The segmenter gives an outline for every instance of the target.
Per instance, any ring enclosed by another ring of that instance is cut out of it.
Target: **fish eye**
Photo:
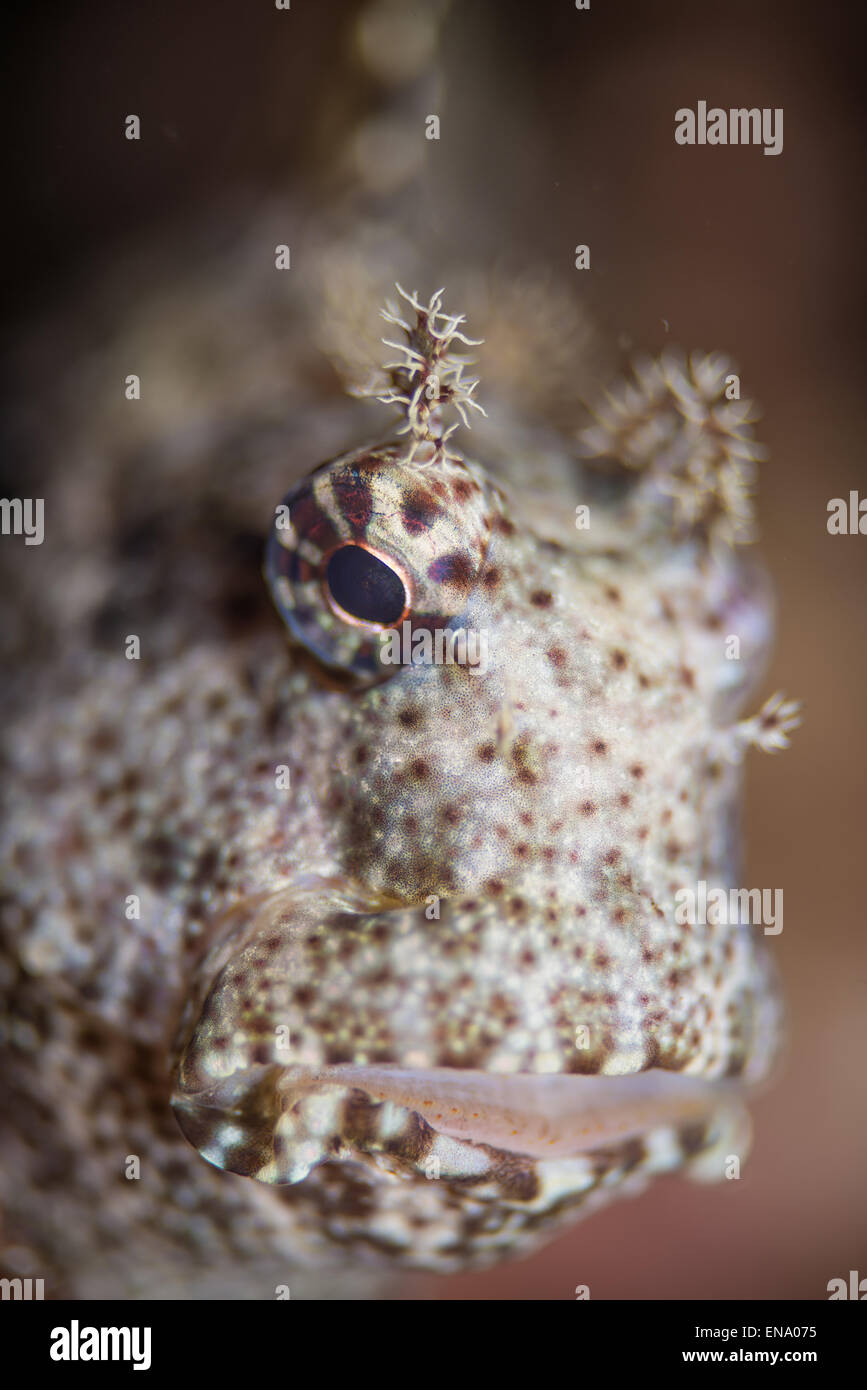
[[[327,667],[343,670],[363,680],[379,680],[395,673],[395,667],[381,664],[382,634],[410,618],[417,626],[445,626],[464,611],[487,552],[491,522],[489,498],[468,464],[452,455],[432,467],[409,463],[401,446],[387,445],[323,465],[289,493],[277,508],[265,557],[265,577],[279,613],[293,637]]]
[[[383,627],[390,626],[400,620],[407,608],[407,594],[402,579],[391,566],[366,548],[356,543],[347,543],[333,552],[327,563],[326,582],[328,593],[339,614],[361,622]]]

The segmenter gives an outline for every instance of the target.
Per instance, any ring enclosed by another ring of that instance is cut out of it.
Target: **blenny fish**
[[[371,443],[352,438],[326,463],[311,447],[307,477],[289,476],[265,504],[252,455],[215,461],[220,503],[202,482],[185,496],[183,443],[163,467],[160,499],[137,498],[133,529],[119,524],[141,462],[133,448],[89,554],[68,530],[74,479],[45,506],[51,584],[64,586],[64,544],[80,553],[67,603],[87,615],[99,640],[58,653],[58,676],[7,727],[3,1013],[6,1042],[2,1183],[7,1269],[46,1277],[54,1295],[269,1297],[269,1282],[306,1265],[339,1271],[315,1291],[327,1297],[359,1267],[457,1271],[531,1249],[580,1216],[673,1170],[717,1180],[749,1144],[744,1096],[771,1072],[782,1027],[774,974],[757,925],[679,920],[681,890],[738,884],[743,752],[784,747],[798,711],[778,695],[744,719],[764,672],[772,628],[770,588],[750,549],[756,446],[749,403],[730,396],[731,365],[717,355],[650,359],[601,399],[575,438],[520,416],[505,390],[468,378],[473,343],[462,316],[401,287],[386,308],[388,360],[356,387],[389,410]],[[229,513],[245,514],[248,489],[264,526],[229,553]],[[120,538],[124,580],[108,595],[99,568],[108,537]],[[222,568],[231,572],[231,613],[209,627]],[[270,446],[267,487],[280,477]],[[291,438],[294,457],[316,437]]]

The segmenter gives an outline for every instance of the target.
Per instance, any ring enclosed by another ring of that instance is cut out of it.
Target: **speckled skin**
[[[135,566],[118,589],[130,606],[111,616],[85,596],[81,616],[109,629],[89,646],[56,637],[56,680],[8,728],[4,1009],[9,1052],[2,1187],[9,1270],[47,1276],[53,1293],[265,1297],[299,1265],[331,1262],[345,1274],[366,1257],[428,1269],[464,1268],[525,1247],[581,1210],[683,1164],[713,1178],[746,1143],[735,1087],[766,1076],[775,1051],[779,1014],[758,927],[677,924],[674,895],[684,885],[736,883],[740,757],[747,742],[783,742],[778,715],[737,723],[763,667],[770,627],[766,589],[757,568],[721,534],[718,477],[732,461],[716,427],[696,429],[677,413],[664,450],[638,460],[609,418],[580,450],[515,415],[492,389],[488,423],[408,462],[407,438],[346,453],[327,470],[339,487],[362,479],[374,521],[348,509],[358,538],[375,526],[378,554],[397,546],[411,595],[436,573],[442,615],[488,635],[488,670],[424,664],[359,676],[338,642],[328,666],[286,636],[264,597],[210,625],[201,618],[233,509],[250,505],[232,473],[219,474],[215,530],[202,548],[200,511],[211,487],[205,462],[190,467],[191,497],[142,562],[147,602],[136,610]],[[683,1091],[650,1096],[638,1120],[577,1145],[548,1121],[537,1136],[521,1101],[454,1087],[479,1075],[571,1076],[578,1088],[557,1123],[580,1110],[584,1079],[662,1073],[687,1078]],[[623,408],[664,421],[687,387],[668,364],[666,380]],[[191,597],[160,615],[158,575],[192,556]],[[231,563],[233,593],[261,583],[253,550]],[[704,366],[689,379],[716,410],[723,373]],[[117,535],[124,504],[109,492],[99,544]],[[252,505],[280,478],[273,449]],[[322,633],[334,643],[334,614],[320,590]],[[125,660],[123,638],[140,633],[142,660]],[[469,562],[431,571],[465,544]],[[68,570],[88,595],[84,554]],[[55,562],[77,549],[55,533]],[[727,635],[740,635],[740,659],[726,658]],[[589,527],[574,526],[578,504],[589,505]],[[738,420],[728,437],[744,443],[749,428]],[[129,1155],[142,1161],[138,1179],[126,1176]],[[525,498],[520,478],[544,477]]]

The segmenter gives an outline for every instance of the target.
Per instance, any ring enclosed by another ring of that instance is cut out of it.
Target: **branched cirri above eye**
[[[464,362],[451,352],[453,340],[469,343],[456,329],[461,318],[442,314],[437,294],[426,307],[407,295],[417,322],[405,325],[389,307],[387,320],[405,329],[405,360],[383,368],[389,384],[380,400],[403,407],[405,440],[351,453],[316,470],[285,497],[277,510],[266,553],[265,574],[276,606],[292,635],[325,665],[345,671],[365,681],[395,674],[381,663],[382,633],[409,618],[417,626],[444,627],[464,611],[486,555],[493,520],[492,503],[474,468],[447,442],[454,427],[443,427],[443,410],[453,406],[465,421],[475,383],[462,380]]]

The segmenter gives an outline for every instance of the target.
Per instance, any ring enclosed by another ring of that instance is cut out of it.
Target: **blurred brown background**
[[[860,874],[867,826],[865,621],[867,537],[827,534],[827,502],[866,486],[862,51],[855,5],[602,3],[578,13],[568,0],[542,4],[464,0],[446,25],[443,49],[448,81],[437,171],[464,210],[467,258],[497,255],[565,274],[567,290],[588,302],[611,353],[678,345],[729,351],[739,363],[743,390],[764,406],[760,436],[770,449],[759,492],[763,548],[780,593],[779,646],[766,686],[803,698],[806,719],[787,755],[749,759],[745,884],[785,890],[785,929],[770,945],[782,968],[789,1000],[791,1040],[785,1073],[755,1106],[755,1149],[740,1182],[704,1188],[673,1179],[590,1219],[531,1259],[429,1285],[430,1298],[572,1298],[576,1284],[589,1283],[593,1298],[823,1298],[829,1278],[867,1272],[867,950]],[[93,276],[131,241],[169,239],[174,228],[235,196],[252,200],[315,177],[329,155],[322,135],[341,106],[340,45],[361,5],[293,0],[291,19],[262,4],[159,0],[142,10],[95,0],[86,6],[42,5],[13,19],[5,131],[8,337]],[[755,148],[683,148],[674,142],[674,111],[704,99],[710,105],[784,108],[784,151],[776,159]],[[136,111],[160,135],[131,149],[120,134],[125,114]],[[573,246],[590,244],[592,271],[572,271]]]

